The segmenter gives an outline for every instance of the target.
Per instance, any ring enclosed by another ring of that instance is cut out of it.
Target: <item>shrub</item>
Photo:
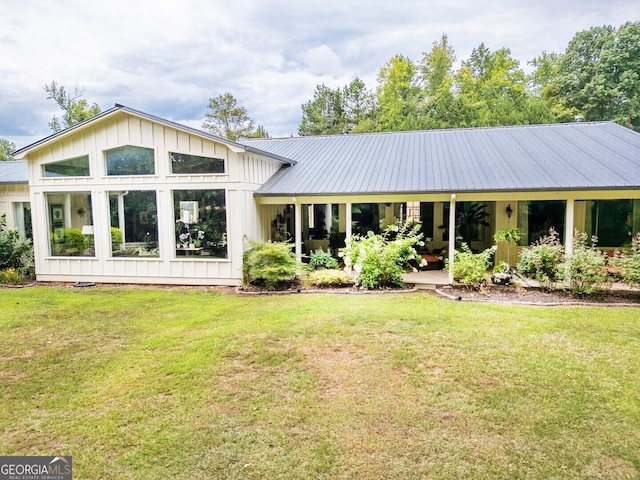
[[[121,248],[122,240],[123,242],[122,232],[119,228],[113,227],[110,228],[111,235],[112,250],[117,250]]]
[[[559,268],[564,280],[568,282],[570,290],[575,294],[582,295],[591,295],[600,289],[606,284],[608,279],[607,262],[606,256],[603,252],[596,248],[597,238],[594,236],[589,239],[587,234],[576,230],[574,234],[574,243],[573,252],[565,257]]]
[[[632,238],[631,254],[625,254],[618,252],[609,260],[610,265],[619,272],[621,280],[631,288],[636,288],[640,287],[640,231]]]
[[[0,269],[7,269],[11,268],[16,270],[24,275],[32,275],[34,272],[34,258],[33,245],[31,240],[22,238],[17,231],[6,229],[6,217],[4,214],[0,216]]]
[[[5,284],[11,284],[16,285],[23,284],[25,280],[25,275],[18,270],[12,267],[5,270],[0,271],[0,283]]]
[[[377,235],[370,231],[365,237],[353,236],[346,241],[346,247],[340,250],[339,256],[343,256],[346,267],[353,268],[357,273],[356,285],[369,289],[396,287],[404,286],[402,276],[409,267],[409,262],[419,258],[415,249],[415,245],[423,245],[419,231],[420,224],[411,226],[408,222],[400,226],[392,225],[381,234]]]
[[[304,277],[302,281],[303,286],[308,287],[316,287],[320,288],[331,287],[344,287],[353,285],[354,283],[350,275],[343,270],[335,269],[327,269],[323,270],[315,270],[307,273]]]
[[[321,268],[334,269],[338,267],[338,261],[328,252],[323,251],[321,248],[310,254],[309,268],[312,270],[316,270]]]
[[[516,268],[521,274],[529,276],[538,281],[543,288],[549,288],[555,286],[555,283],[562,278],[559,270],[559,266],[562,261],[564,250],[558,239],[558,234],[554,229],[550,229],[549,234],[539,239],[529,247],[522,250],[520,259]]]
[[[472,252],[466,243],[462,243],[460,249],[454,252],[453,277],[456,284],[474,288],[478,287],[485,278],[487,271],[491,264],[491,257],[495,251],[495,247],[489,248],[477,254]],[[445,270],[449,271],[450,267],[447,259],[445,262]]]
[[[286,242],[265,242],[251,241],[249,249],[244,252],[243,257],[243,283],[245,287],[251,284],[259,285],[263,285],[268,289],[275,289],[284,282],[292,279],[296,276],[297,270],[297,264],[295,255],[291,250],[293,245]]]

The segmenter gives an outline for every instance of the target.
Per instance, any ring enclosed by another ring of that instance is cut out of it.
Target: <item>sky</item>
[[[402,54],[416,62],[446,33],[459,61],[467,59],[480,42],[493,51],[506,46],[525,71],[531,71],[527,62],[544,51],[563,53],[576,32],[603,25],[620,26],[626,22],[640,20],[639,0],[439,0],[179,0],[20,0],[0,9],[0,138],[7,138],[20,148],[52,134],[48,124],[53,115],[61,116],[61,109],[48,97],[43,87],[55,80],[69,91],[79,86],[88,102],[98,104],[104,111],[117,103],[199,129],[210,99],[230,91],[250,116],[273,137],[296,135],[302,114],[301,105],[312,99],[317,84],[340,88],[359,76],[370,90],[376,88],[379,69],[395,54]]]

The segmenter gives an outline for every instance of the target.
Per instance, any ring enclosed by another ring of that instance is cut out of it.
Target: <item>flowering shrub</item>
[[[416,245],[425,245],[421,241],[422,235],[419,231],[420,225],[407,223],[400,226],[392,225],[385,230],[383,234],[377,235],[370,231],[366,236],[353,236],[346,240],[346,246],[339,251],[339,256],[343,257],[346,268],[355,270],[357,274],[356,285],[369,289],[404,286],[402,276],[409,267],[409,262],[420,258],[415,249]]]
[[[0,271],[0,284],[8,284],[17,285],[21,284],[25,282],[25,275],[19,271],[12,267],[5,270]]]
[[[620,252],[615,252],[615,255],[609,261],[610,265],[619,272],[622,281],[632,288],[640,288],[640,231],[632,238],[631,254],[624,254]]]
[[[596,248],[597,241],[597,237],[593,236],[589,239],[587,234],[576,230],[574,234],[574,243],[573,252],[565,257],[559,269],[563,279],[569,283],[569,287],[572,293],[580,295],[590,295],[601,289],[608,281],[607,261],[606,256],[602,251]]]
[[[462,243],[460,249],[454,252],[453,275],[455,285],[456,284],[465,286],[469,288],[477,288],[486,277],[487,271],[491,264],[491,256],[496,252],[496,247],[489,248],[477,254],[472,252],[466,243]],[[447,259],[445,262],[445,270],[450,271],[450,266]]]
[[[263,285],[268,289],[275,289],[282,283],[292,279],[297,275],[297,264],[295,255],[291,250],[293,245],[286,242],[265,242],[251,241],[249,249],[244,252],[243,257],[243,283],[245,287],[251,284]]]
[[[550,229],[549,234],[539,239],[529,247],[522,250],[520,260],[517,265],[517,269],[521,274],[529,276],[538,281],[543,288],[552,288],[562,277],[559,267],[563,259],[564,249],[558,239],[558,234],[554,229]]]
[[[6,217],[4,214],[0,216],[0,269],[13,269],[24,275],[32,275],[34,272],[34,260],[33,245],[31,240],[21,238],[17,231],[6,229]]]

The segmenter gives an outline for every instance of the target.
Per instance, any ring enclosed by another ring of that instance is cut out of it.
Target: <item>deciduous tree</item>
[[[56,81],[52,81],[51,84],[45,85],[44,90],[48,94],[47,99],[51,99],[55,101],[64,112],[61,123],[57,116],[54,115],[49,123],[49,127],[55,132],[58,132],[65,128],[70,127],[100,113],[102,109],[95,103],[90,106],[86,99],[83,99],[84,91],[76,85],[72,93],[67,92],[64,86],[58,85]]]
[[[202,128],[216,135],[235,141],[241,138],[247,138],[253,136],[259,136],[267,133],[261,125],[256,130],[254,121],[249,116],[246,108],[239,105],[236,99],[231,93],[227,92],[209,100],[208,107],[209,111],[205,113],[205,119],[202,125]]]
[[[3,138],[0,138],[0,161],[13,160],[12,152],[16,150],[15,144],[7,139]]]

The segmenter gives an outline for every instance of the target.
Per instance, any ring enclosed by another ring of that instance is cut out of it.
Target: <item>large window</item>
[[[633,235],[637,232],[636,228],[640,225],[640,202],[627,199],[621,200],[593,200],[587,202],[585,215],[586,219],[585,224],[587,234],[598,236],[598,245],[602,247],[625,247],[630,246]]]
[[[125,146],[105,151],[106,169],[107,175],[114,176],[145,175],[151,175],[155,173],[155,163],[154,150],[150,148],[139,147],[135,146]]]
[[[24,238],[33,239],[32,221],[31,210],[31,206],[29,202],[17,202],[13,204],[14,211],[15,225],[21,237]]]
[[[518,201],[518,226],[524,233],[520,241],[520,245],[529,245],[536,241],[540,238],[549,234],[549,230],[552,228],[557,232],[559,240],[563,243],[564,239],[566,201]]]
[[[225,190],[177,190],[173,192],[176,250],[176,257],[191,256],[211,258],[227,258],[227,235]]]
[[[46,177],[83,177],[90,176],[89,158],[88,155],[86,155],[44,165],[42,174]]]
[[[46,195],[48,218],[48,229],[50,252],[51,256],[95,256],[92,228],[93,222],[91,194],[87,192],[74,192],[72,193],[51,193]]]
[[[213,158],[193,155],[170,152],[172,174],[223,174],[225,169],[224,160],[220,158]]]
[[[137,257],[141,256],[158,257],[158,232],[156,191],[124,191],[122,192],[109,192],[112,251],[114,256]]]

